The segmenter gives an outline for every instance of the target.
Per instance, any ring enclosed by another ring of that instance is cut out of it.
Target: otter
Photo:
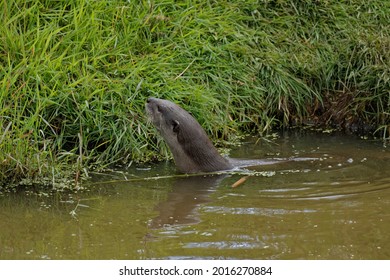
[[[168,145],[172,153],[178,171],[182,173],[190,173],[209,172],[227,170],[234,168],[229,160],[221,156],[212,143],[204,130],[194,117],[193,117],[185,110],[176,104],[170,101],[151,97],[148,97],[146,105],[146,111],[149,119],[157,129]]]

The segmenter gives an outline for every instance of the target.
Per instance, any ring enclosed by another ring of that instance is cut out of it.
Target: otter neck
[[[198,150],[195,157],[194,154],[190,154],[184,149],[182,145],[178,145],[170,146],[170,149],[174,158],[175,163],[179,172],[186,173],[209,172],[217,171],[226,170],[233,168],[232,164],[225,158],[220,155],[214,146],[210,142],[210,145],[207,150],[207,153],[203,153]]]

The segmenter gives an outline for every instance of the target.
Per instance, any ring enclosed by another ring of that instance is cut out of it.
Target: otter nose
[[[148,103],[152,102],[156,100],[156,98],[152,97],[148,97],[147,99],[147,103]]]

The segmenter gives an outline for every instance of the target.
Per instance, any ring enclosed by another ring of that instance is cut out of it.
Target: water
[[[87,191],[70,194],[39,191],[22,192],[17,194],[3,194],[0,198],[0,259],[390,259],[390,149],[380,141],[361,140],[355,137],[307,133],[289,133],[269,142],[252,138],[242,146],[231,151],[231,157],[250,159],[284,159],[293,157],[297,160],[281,160],[274,164],[252,167],[251,171],[265,171],[268,176],[249,176],[245,182],[235,188],[230,187],[245,175],[236,174],[174,178],[175,170],[172,163],[166,163],[132,167],[125,171],[94,176]],[[142,178],[156,178],[160,179],[144,180]]]

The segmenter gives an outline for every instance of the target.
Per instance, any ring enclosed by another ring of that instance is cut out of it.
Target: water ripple
[[[226,214],[239,215],[254,215],[269,216],[282,215],[302,213],[312,213],[316,212],[316,210],[310,209],[303,209],[297,210],[299,209],[290,210],[284,209],[262,208],[257,208],[251,207],[247,208],[241,207],[233,207],[235,208],[220,206],[207,206],[203,208],[203,210],[208,213]]]
[[[187,243],[182,247],[185,248],[206,248],[211,249],[209,248],[218,249],[245,249],[264,248],[268,248],[269,246],[262,242],[250,242],[230,241],[218,241],[214,242],[191,242]]]

